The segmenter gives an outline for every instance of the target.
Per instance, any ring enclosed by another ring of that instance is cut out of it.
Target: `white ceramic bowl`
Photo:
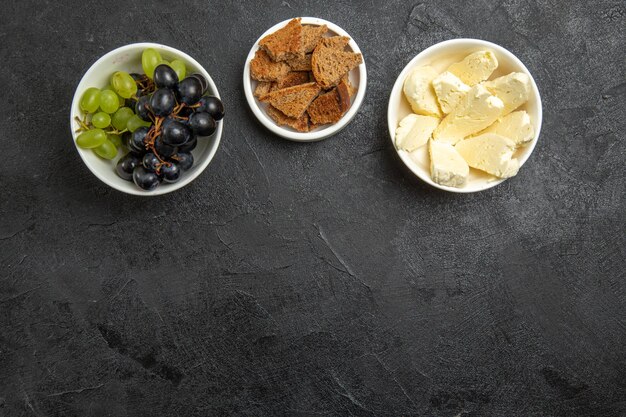
[[[251,49],[246,60],[243,75],[243,80],[245,95],[251,109],[259,121],[272,132],[280,136],[293,141],[306,142],[318,141],[329,137],[337,133],[342,129],[353,119],[362,103],[365,96],[367,78],[365,61],[349,73],[350,83],[358,88],[357,93],[352,98],[352,102],[349,110],[336,124],[321,126],[309,132],[299,132],[287,126],[279,126],[266,113],[267,104],[258,101],[253,94],[258,82],[250,78],[250,63],[258,49],[259,40],[285,26],[292,19],[288,19],[273,26],[260,36]],[[321,25],[326,24],[328,28],[328,36],[336,35],[349,37],[350,41],[348,45],[353,52],[362,53],[357,44],[347,32],[335,24],[319,18],[309,17],[302,17],[300,22],[304,25]]]
[[[388,126],[391,139],[395,150],[395,131],[401,119],[412,112],[410,106],[403,94],[403,84],[410,71],[418,66],[431,65],[440,73],[446,70],[450,64],[460,61],[466,56],[479,50],[492,50],[496,55],[499,65],[490,78],[491,79],[514,72],[523,72],[530,77],[532,89],[531,95],[527,103],[519,108],[527,111],[534,126],[535,136],[530,144],[519,149],[514,156],[519,159],[520,167],[527,161],[534,149],[540,134],[542,119],[542,106],[539,91],[533,77],[521,61],[509,51],[499,45],[486,41],[474,39],[453,39],[436,44],[426,49],[420,53],[409,62],[397,78],[390,96],[388,108]],[[506,179],[499,179],[474,169],[470,169],[470,174],[466,185],[461,188],[450,187],[437,184],[431,179],[427,146],[423,146],[410,154],[402,150],[397,150],[400,157],[407,167],[422,180],[435,187],[447,191],[459,193],[467,193],[485,190],[502,183]]]
[[[96,61],[87,71],[81,80],[75,92],[71,108],[70,123],[74,144],[77,136],[76,131],[79,127],[75,119],[76,115],[81,118],[84,114],[79,107],[79,101],[86,89],[92,87],[105,88],[109,83],[110,77],[115,71],[122,70],[130,73],[134,72],[143,73],[141,65],[141,55],[143,50],[147,48],[153,48],[159,51],[163,58],[169,61],[179,59],[185,62],[188,74],[195,73],[201,73],[208,81],[209,85],[207,94],[219,97],[218,91],[212,79],[205,69],[194,59],[188,55],[174,48],[154,43],[136,43],[120,47],[106,54]],[[180,180],[175,183],[162,183],[153,191],[142,190],[133,183],[122,179],[115,173],[115,167],[118,159],[123,156],[125,152],[120,151],[115,159],[111,161],[105,160],[99,157],[90,149],[76,148],[84,162],[94,175],[108,185],[117,190],[130,194],[145,196],[152,196],[165,194],[183,187],[198,177],[209,164],[215,154],[220,142],[223,129],[223,120],[217,123],[216,132],[209,138],[199,138],[197,147],[192,151],[194,158],[194,164],[192,168],[185,172]]]

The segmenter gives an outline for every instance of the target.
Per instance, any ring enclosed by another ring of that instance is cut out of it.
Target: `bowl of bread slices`
[[[426,183],[443,190],[462,193],[481,191],[495,186],[516,175],[532,153],[538,140],[542,121],[542,105],[538,88],[530,72],[518,58],[505,48],[490,42],[474,39],[455,39],[436,44],[423,51],[410,61],[399,76],[392,90],[388,108],[388,126],[391,139],[400,158],[408,168]]]
[[[336,134],[352,120],[364,99],[367,79],[364,59],[358,46],[345,30],[332,23],[319,18],[303,17],[284,21],[267,30],[252,47],[245,64],[243,78],[245,95],[251,109],[259,121],[272,132],[289,140],[307,142],[322,140]]]

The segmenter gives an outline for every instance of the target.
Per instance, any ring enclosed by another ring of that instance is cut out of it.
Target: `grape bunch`
[[[208,81],[200,73],[187,76],[184,62],[177,60],[169,62],[163,60],[158,51],[150,48],[142,52],[142,67],[144,74],[129,73],[118,71],[111,76],[111,86],[103,90],[88,88],[81,99],[80,107],[87,114],[83,120],[78,120],[81,132],[77,139],[77,145],[83,148],[91,148],[99,156],[106,159],[115,159],[120,147],[128,152],[116,163],[116,172],[124,180],[133,181],[140,189],[153,190],[163,181],[170,183],[177,182],[186,170],[193,166],[194,158],[191,152],[196,146],[198,141],[213,134],[219,121],[224,117],[224,107],[219,98],[205,94],[208,87]]]

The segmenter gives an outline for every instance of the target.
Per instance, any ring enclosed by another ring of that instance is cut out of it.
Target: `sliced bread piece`
[[[262,81],[257,84],[257,85],[254,92],[254,97],[259,98],[267,94],[272,91],[275,87],[276,83],[274,82],[270,82]]]
[[[338,90],[335,88],[330,91],[319,96],[312,102],[307,111],[311,119],[311,121],[314,125],[333,124],[340,120],[344,113],[340,99]]]
[[[285,125],[291,127],[296,130],[300,132],[309,132],[309,117],[306,112],[299,118],[292,118],[287,116],[279,110],[271,105],[267,106],[267,113],[277,124],[281,125]]]
[[[311,71],[311,60],[312,54],[307,54],[301,57],[295,58],[285,61],[288,64],[292,71]]]
[[[276,85],[276,89],[281,89],[290,87],[310,82],[310,73],[305,71],[293,71],[290,72],[282,78],[277,81]]]
[[[326,24],[319,26],[306,25],[302,26],[302,48],[305,54],[311,53],[315,48],[322,37],[328,30]]]
[[[320,86],[313,82],[273,91],[259,99],[262,101],[267,102],[275,107],[289,117],[300,118],[307,109],[311,103],[319,94],[321,90]]]
[[[275,81],[285,76],[290,70],[289,66],[283,62],[273,62],[268,54],[264,50],[260,49],[255,53],[255,57],[250,61],[250,73],[252,78],[259,81]]]
[[[350,83],[350,76],[349,78],[347,73],[341,80],[337,86],[337,87],[341,87],[341,85],[345,85],[346,90],[348,90],[348,95],[351,97],[356,94],[356,87],[351,84],[353,83]]]
[[[331,48],[343,51],[348,44],[351,38],[344,36],[334,36],[332,37],[324,38],[320,39],[318,45],[320,45]]]
[[[348,110],[351,104],[351,98],[350,89],[343,79],[338,85],[336,89],[338,93],[338,97],[341,110],[344,114]]]
[[[302,27],[300,18],[294,18],[286,26],[273,33],[266,36],[259,41],[259,47],[265,50],[274,61],[282,61],[298,57],[303,55],[302,48]]]
[[[316,81],[323,88],[328,89],[336,86],[347,73],[363,62],[361,53],[346,52],[326,46],[323,39],[318,45],[312,55],[312,71]]]

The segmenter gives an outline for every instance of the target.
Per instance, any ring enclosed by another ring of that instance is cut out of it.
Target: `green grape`
[[[185,78],[186,74],[186,69],[185,64],[183,61],[179,60],[173,60],[169,65],[175,71],[178,76],[178,79],[181,81]]]
[[[127,124],[127,128],[130,132],[134,132],[137,129],[142,126],[149,127],[151,126],[151,123],[143,120],[138,116],[134,115],[128,120]]]
[[[94,152],[99,156],[105,159],[111,160],[116,156],[118,151],[116,146],[110,141],[105,139],[105,140],[99,147],[94,148]]]
[[[98,112],[92,116],[91,122],[94,127],[101,129],[103,129],[109,126],[111,122],[111,118],[108,113],[102,112]]]
[[[84,132],[80,134],[76,140],[77,145],[82,148],[95,148],[103,144],[106,140],[106,135],[104,131],[100,129],[93,129]]]
[[[146,75],[151,79],[153,78],[154,70],[162,61],[162,58],[159,52],[152,48],[146,48],[142,53],[142,67]]]
[[[79,104],[80,108],[87,113],[95,113],[100,105],[100,101],[101,91],[97,88],[91,87],[84,92]]]
[[[117,94],[113,90],[106,89],[101,92],[100,99],[100,109],[108,114],[112,114],[118,109],[120,105],[120,101]]]
[[[123,106],[124,108],[126,99],[125,99],[117,94],[113,88],[111,84],[110,84],[102,91],[106,90],[110,90],[114,92],[119,102],[118,108]]]
[[[137,86],[133,78],[126,72],[120,71],[116,71],[112,76],[111,80],[111,84],[115,92],[119,94],[122,98],[129,98],[134,95],[137,91]]]
[[[121,147],[123,143],[120,135],[111,134],[107,134],[107,139],[112,143],[118,148],[120,148]]]
[[[134,114],[133,110],[128,107],[121,107],[112,115],[111,122],[114,128],[121,131],[127,128],[127,122]]]

